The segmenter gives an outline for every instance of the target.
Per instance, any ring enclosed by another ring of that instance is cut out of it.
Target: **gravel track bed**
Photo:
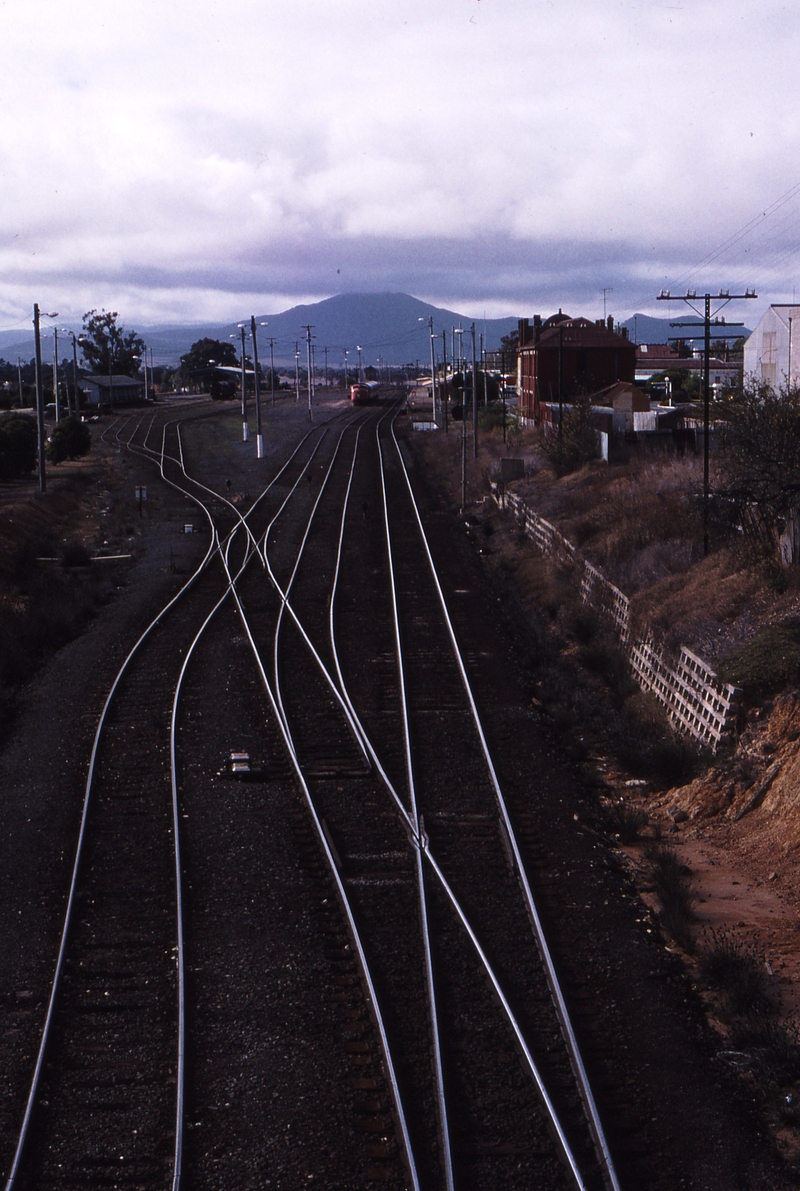
[[[189,668],[178,732],[188,959],[188,1075],[184,1185],[199,1188],[406,1187],[380,1053],[342,910],[231,601],[208,629]],[[470,547],[453,532],[454,518],[435,504],[404,445],[496,765],[515,823],[625,1191],[782,1191],[794,1186],[753,1130],[736,1084],[707,1061],[713,1049],[681,966],[643,921],[642,906],[604,835],[592,781],[564,762],[549,726],[528,700],[499,606]],[[0,901],[0,1004],[0,1168],[8,1169],[51,979],[94,727],[111,679],[131,643],[201,558],[208,534],[183,535],[183,522],[201,523],[197,507],[162,483],[146,460],[123,456],[126,484],[147,483],[152,501],[143,521],[148,551],[119,573],[118,598],[25,689],[16,734],[0,755],[0,837],[6,842]],[[429,1025],[424,1007],[414,866],[399,815],[349,739],[330,756],[342,725],[294,628],[287,627],[281,647],[282,677],[310,779],[370,950],[403,1085],[415,1091],[411,1123],[427,1185],[439,1185],[432,1112]],[[548,1188],[566,1183],[507,1029],[437,887],[428,882],[433,915],[441,927],[436,957],[437,984],[450,1009],[444,1056],[456,1113],[452,1124],[460,1186]],[[477,920],[531,1030],[543,1005],[540,979],[513,950],[514,937],[531,932],[506,906],[514,885],[486,791],[471,787],[475,753],[460,738],[463,704],[428,687],[422,696],[439,705],[414,720],[431,838]],[[381,503],[372,431],[365,427],[351,499],[337,625],[349,687],[398,790],[405,791],[392,634],[387,627]],[[264,415],[267,460],[256,461],[253,444],[240,444],[239,411],[193,403],[191,413],[204,415],[183,433],[188,469],[245,509],[309,427],[307,415],[286,399]],[[293,596],[329,660],[325,596],[342,483],[338,465],[326,500]],[[284,578],[335,439],[336,418],[360,420],[345,402],[331,402],[326,442],[272,544]],[[252,563],[242,593],[259,640],[268,640],[279,602]],[[440,668],[438,641],[427,638],[431,601],[408,582],[415,632],[421,633],[429,683]],[[228,750],[242,747],[266,767],[261,779],[244,784],[217,776]],[[92,1112],[136,1091],[138,1054],[130,1045],[117,1086],[95,1087]],[[168,1163],[157,1147],[135,1186],[161,1189]],[[466,853],[494,887],[481,899],[459,867]],[[72,1056],[86,1069],[106,1042],[93,1032]],[[254,517],[260,527],[289,489],[293,470]],[[564,1062],[546,1055],[552,1032],[539,1047],[558,1087]],[[136,890],[155,859],[139,852]],[[188,406],[178,403],[158,415],[168,421]],[[322,714],[298,710],[311,694]],[[170,1022],[165,1011],[153,1034]]]

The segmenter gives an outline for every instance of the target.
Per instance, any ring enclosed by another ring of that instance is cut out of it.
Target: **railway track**
[[[348,468],[333,455],[308,518],[294,518],[295,535],[306,524],[301,543],[264,544],[279,601],[271,646],[260,628],[252,642],[262,659],[272,652],[272,693],[299,773],[306,778],[308,806],[338,885],[350,932],[371,981],[371,998],[394,1097],[398,1135],[414,1185],[490,1185],[505,1161],[504,1185],[540,1185],[617,1186],[616,1177],[551,963],[543,976],[533,937],[547,962],[547,951],[469,692],[436,603],[435,580],[425,578],[425,560],[411,540],[422,526],[396,506],[410,495],[399,456],[375,452],[372,464],[356,470],[357,445]],[[330,522],[346,493],[361,547],[371,500],[375,501],[375,465],[381,470],[391,551],[383,565],[367,549],[355,550],[349,579],[335,554]],[[321,631],[334,573],[338,579],[337,602],[360,610],[360,621],[343,634],[352,660],[344,665],[343,708],[330,678],[338,662]],[[498,1070],[497,1057],[521,1049],[526,1079],[509,1100],[508,1072]],[[390,660],[394,651],[396,673],[388,688],[367,673],[376,659]],[[353,719],[358,710],[349,688],[364,698],[364,720]],[[412,936],[407,925],[419,917],[423,928]],[[365,726],[377,706],[383,721]],[[395,619],[381,618],[380,600]],[[514,1139],[494,1136],[511,1126]],[[497,1031],[511,1028],[503,1047]],[[557,1160],[560,1156],[568,1171],[567,1184]],[[490,993],[503,1004],[498,1016]]]
[[[180,418],[119,420],[111,432],[119,445],[155,463],[163,477],[202,507],[211,532],[205,563],[132,654],[107,703],[87,786],[86,841],[76,863],[71,903],[32,1094],[7,1189],[98,1184],[145,1187],[211,1186],[327,1178],[329,1186],[461,1187],[616,1188],[619,1184],[538,920],[514,829],[502,797],[390,421],[384,409],[315,427],[274,469],[273,480],[243,514],[188,467]],[[212,765],[243,737],[262,770],[248,786],[224,781]],[[287,1085],[301,1101],[319,1094],[320,1072],[327,1092],[316,1116],[294,1118]],[[300,1031],[307,1052],[303,1063],[289,1060]],[[186,900],[187,926],[175,909]]]

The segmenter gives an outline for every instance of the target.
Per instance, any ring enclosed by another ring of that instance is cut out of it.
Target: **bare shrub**
[[[650,877],[661,906],[661,921],[676,941],[688,951],[694,950],[694,938],[693,925],[695,921],[694,907],[698,897],[692,886],[690,870],[681,862],[674,849],[659,843],[648,848],[646,856],[650,864]]]
[[[649,817],[646,810],[621,800],[612,805],[608,810],[609,825],[613,834],[624,844],[630,844],[636,841],[649,822]]]
[[[800,1039],[796,1022],[781,1024],[768,1019],[750,1018],[734,1024],[731,1030],[730,1043],[736,1049],[749,1052],[757,1062],[762,1072],[773,1082],[779,1084],[797,1083],[800,1079]]]
[[[711,932],[709,945],[699,957],[698,968],[700,973],[712,987],[719,989],[724,995],[726,1007],[730,1013],[738,1015],[762,1012],[768,1008],[768,992],[764,959],[751,944],[745,943],[725,931]]]

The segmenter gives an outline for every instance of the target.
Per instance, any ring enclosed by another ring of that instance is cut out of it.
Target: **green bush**
[[[38,449],[38,437],[36,421],[32,417],[15,413],[0,415],[0,480],[9,480],[29,473],[35,468]]]
[[[84,456],[90,452],[92,443],[91,431],[87,425],[74,415],[70,415],[59,422],[54,428],[47,443],[46,456],[49,461],[57,464],[67,459],[74,459]]]

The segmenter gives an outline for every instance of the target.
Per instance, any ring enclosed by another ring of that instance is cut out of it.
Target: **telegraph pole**
[[[257,342],[257,333],[255,316],[251,315],[251,331],[254,353],[254,384],[256,411],[257,449],[257,458],[264,459],[264,444],[262,431],[261,416],[259,372]]]
[[[44,451],[45,445],[44,420],[44,409],[42,379],[41,344],[40,331],[40,313],[39,306],[35,302],[33,320],[35,340],[35,379],[37,418],[38,450],[39,489],[43,494],[46,490],[45,461]]]
[[[742,323],[726,324],[724,319],[718,319],[719,311],[732,301],[753,299],[757,297],[755,291],[745,290],[745,294],[731,294],[727,291],[720,290],[716,296],[709,293],[701,296],[704,303],[703,315],[692,303],[699,300],[696,291],[687,291],[685,296],[675,299],[683,302],[703,318],[704,332],[703,400],[704,410],[704,473],[703,496],[703,529],[704,557],[709,554],[709,449],[710,427],[710,354],[712,317],[715,326],[742,326]],[[669,290],[662,290],[657,299],[667,301],[673,300]],[[697,323],[676,322],[669,324],[674,327],[696,327]],[[715,301],[720,303],[713,312],[711,306]]]
[[[325,357],[325,384],[326,390],[328,387],[328,354],[329,348],[326,346],[323,348]]]
[[[296,388],[296,401],[299,402],[300,396],[299,369],[299,345],[296,340],[295,348],[295,352]]]
[[[311,332],[314,325],[303,325],[306,332],[307,362],[308,375],[307,379],[308,397],[308,407],[309,419],[313,421],[312,402],[313,385],[312,372],[312,358],[311,360],[312,350],[311,343],[312,337]]]
[[[465,368],[461,362],[463,357],[462,346],[462,340],[463,332],[462,328],[453,328],[453,335],[454,345],[456,333],[459,337],[459,363],[461,367],[462,382],[461,421],[461,511],[463,515],[466,510],[466,485],[467,467],[466,460],[467,456],[466,439],[466,397]]]
[[[431,365],[432,389],[432,415],[434,423],[437,423],[436,382],[435,349],[435,341],[436,337],[433,330],[433,316],[429,317],[429,333],[430,343]]]
[[[53,372],[54,401],[55,405],[55,417],[56,425],[61,421],[61,408],[59,394],[58,357],[58,328],[54,326],[54,349]]]
[[[246,382],[246,362],[245,339],[245,324],[239,324],[239,328],[241,333],[242,352],[241,373],[242,405],[241,411],[242,419],[243,442],[249,442],[249,427],[247,413]]]
[[[270,337],[270,353],[271,367],[270,371],[271,377],[271,402],[273,409],[275,404],[275,382],[274,359],[274,337]]]
[[[442,330],[443,346],[443,394],[445,433],[449,433],[448,399],[447,378],[447,353],[446,330]]]
[[[472,395],[473,417],[473,455],[474,459],[478,459],[478,426],[476,368],[476,336],[475,325],[474,321],[471,325],[472,365]]]

